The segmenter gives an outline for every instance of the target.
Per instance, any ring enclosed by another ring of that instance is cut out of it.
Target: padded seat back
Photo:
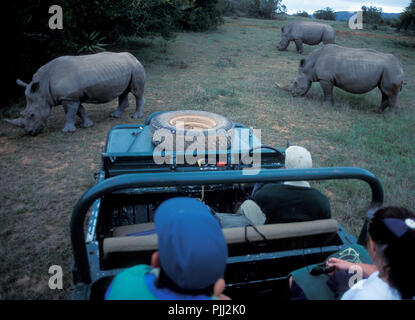
[[[235,244],[248,242],[263,241],[264,237],[268,240],[272,240],[301,237],[329,233],[336,233],[338,230],[338,222],[334,219],[324,219],[305,222],[298,222],[278,224],[273,224],[256,226],[256,230],[251,226],[244,227],[226,228],[222,229],[226,240],[227,244]],[[114,229],[114,237],[104,239],[103,247],[104,259],[110,254],[118,252],[136,252],[154,250],[155,252],[158,248],[157,235],[154,231],[154,223],[144,223],[146,224],[132,225],[119,227]],[[147,232],[152,234],[145,234]],[[139,233],[143,234],[138,236]]]

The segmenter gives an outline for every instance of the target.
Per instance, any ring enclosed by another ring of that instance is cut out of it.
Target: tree
[[[260,14],[261,2],[260,0],[254,0],[254,4],[253,2],[255,12],[259,15]]]
[[[282,4],[282,0],[242,0],[239,5],[238,9],[244,12],[251,17],[271,19],[275,19],[279,16],[286,15],[286,6]]]
[[[293,15],[296,16],[297,16],[309,18],[312,17],[305,11],[296,11],[298,12]]]
[[[370,6],[369,8],[365,6],[361,7],[362,12],[363,22],[369,24],[381,24],[383,23],[382,14],[382,8],[378,8],[374,6]]]
[[[313,13],[314,17],[318,19],[329,20],[336,20],[336,16],[333,9],[329,7],[327,7],[324,9],[318,10]]]
[[[194,7],[189,7],[185,10],[183,10],[179,16],[180,18],[176,21],[180,29],[196,31],[206,31],[210,29],[215,27],[223,22],[223,10],[218,0],[194,0]]]
[[[410,4],[404,11],[400,16],[400,22],[399,29],[402,28],[406,30],[407,30],[412,27],[415,28],[415,0],[412,0]]]

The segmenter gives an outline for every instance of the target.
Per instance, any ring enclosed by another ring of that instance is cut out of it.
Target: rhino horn
[[[4,121],[22,128],[26,127],[25,126],[24,119],[20,117],[21,118],[11,119],[4,119]]]
[[[16,82],[18,85],[26,88],[28,85],[28,84],[19,79],[16,79]]]
[[[287,91],[291,92],[291,84],[283,86],[278,83],[276,83],[276,86],[281,89]]]

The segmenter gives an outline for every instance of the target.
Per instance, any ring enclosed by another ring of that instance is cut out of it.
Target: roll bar
[[[259,170],[256,175],[248,174],[242,170],[210,171],[184,172],[171,172],[160,174],[148,173],[128,174],[116,176],[102,181],[91,188],[79,199],[73,210],[70,223],[70,228],[71,238],[74,260],[74,271],[76,275],[77,282],[82,282],[87,284],[91,283],[91,279],[84,233],[84,222],[87,212],[94,202],[104,195],[124,189],[133,188],[153,187],[199,185],[226,184],[290,181],[313,180],[356,179],[362,180],[368,183],[371,189],[372,195],[372,199],[371,208],[376,207],[383,203],[384,195],[382,185],[376,176],[370,172],[364,169],[352,167],[330,167],[326,168],[294,169],[271,169]]]

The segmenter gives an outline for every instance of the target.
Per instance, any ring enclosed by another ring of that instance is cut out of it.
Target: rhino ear
[[[31,93],[35,93],[39,88],[39,82],[33,82],[31,86]]]
[[[302,67],[304,67],[305,63],[305,59],[301,59],[300,64],[299,66]]]

